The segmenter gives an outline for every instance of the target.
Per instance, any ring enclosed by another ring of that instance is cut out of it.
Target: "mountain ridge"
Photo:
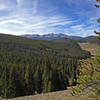
[[[29,35],[28,34],[22,35],[19,36],[29,38],[35,39],[46,40],[52,40],[64,38],[68,38],[74,40],[79,40],[83,38],[79,36],[71,36],[64,34],[60,33],[58,34],[50,33],[48,34],[41,35],[37,34],[33,34]]]
[[[68,35],[60,33],[58,34],[50,33],[48,34],[41,35],[37,34],[30,34],[20,35],[20,37],[28,38],[42,40],[47,40],[51,41],[54,40],[52,41],[57,40],[57,41],[61,39],[66,39],[77,40],[79,42],[93,42],[97,43],[97,41],[96,36],[91,36],[93,35],[85,37],[75,36]]]
[[[4,48],[7,46],[10,46],[11,44],[11,48],[9,49],[13,50],[15,48],[12,48],[12,46],[16,48],[17,50],[17,48],[21,49],[26,50],[30,49],[32,53],[33,52],[34,52],[38,54],[42,53],[47,52],[53,53],[54,56],[55,54],[60,56],[65,55],[69,57],[80,57],[85,58],[90,55],[89,52],[82,50],[78,44],[76,43],[78,42],[70,39],[64,41],[66,42],[59,42],[59,43],[55,41],[40,40],[27,38],[22,37],[18,36],[11,35],[1,34],[0,35],[0,41],[1,45],[0,46]],[[3,46],[4,44],[5,46],[5,47]],[[78,52],[77,54],[75,53]]]

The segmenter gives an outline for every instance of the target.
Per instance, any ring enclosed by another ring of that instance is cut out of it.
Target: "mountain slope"
[[[89,52],[87,52],[81,49],[79,45],[78,45],[76,41],[68,40],[65,42],[61,42],[57,43],[59,42],[49,41],[41,40],[29,39],[21,37],[9,35],[0,34],[0,49],[6,49],[8,46],[9,48],[8,50],[12,51],[10,50],[14,51],[14,49],[18,50],[19,51],[24,51],[22,50],[26,51],[24,50],[29,51],[30,49],[30,52],[34,53],[40,55],[38,54],[43,54],[45,52],[49,52],[51,54],[61,56],[76,57],[83,57],[83,58],[88,56],[90,55]]]
[[[75,40],[75,42],[71,40],[67,42],[58,42],[48,41],[29,39],[16,36],[0,34],[0,96],[2,96],[4,98],[11,98],[23,96],[32,95],[36,93],[43,93],[55,91],[63,90],[67,87],[71,85],[75,85],[76,84],[77,66],[78,62],[76,61],[79,59],[90,57],[90,53],[83,50],[80,47],[77,43]]]
[[[88,37],[82,38],[82,39],[78,41],[80,42],[84,42],[93,43],[97,43],[98,44],[99,43],[98,40],[96,36],[90,36]]]
[[[10,100],[16,100],[14,99],[21,100],[26,100],[24,99],[28,100],[32,99],[30,100],[59,100],[57,99],[62,100],[60,99],[69,100],[94,100],[96,99],[91,97],[91,95],[94,93],[90,90],[92,89],[91,86],[87,88],[81,93],[83,94],[81,94],[77,96],[78,95],[72,96],[72,92],[73,92],[72,88],[68,88],[67,90],[61,91],[51,92],[43,94],[45,93],[43,93],[35,95],[20,97],[15,98],[11,99],[7,99]],[[69,39],[60,39],[60,42],[59,40],[57,41],[52,42],[52,43],[57,42],[58,43],[63,42],[61,43],[66,43],[66,41],[73,42],[75,42]],[[89,64],[85,63],[87,64],[83,67],[85,67]],[[90,70],[87,69],[89,73]],[[83,49],[85,49],[84,47]],[[82,64],[83,66],[83,63]],[[86,74],[86,71],[85,72]]]
[[[10,98],[22,96],[31,95],[38,93],[42,93],[54,91],[62,90],[71,85],[75,85],[76,80],[77,68],[77,64],[76,60],[78,59],[69,59],[68,57],[84,58],[90,55],[89,54],[89,53],[85,51],[83,51],[77,43],[76,41],[69,39],[62,39],[60,43],[60,41],[48,41],[29,39],[20,37],[9,35],[0,34],[0,81],[0,93],[2,94],[1,96],[6,98],[5,93],[5,88],[7,92],[6,91],[7,98]],[[68,93],[67,94],[64,98],[68,99],[68,96],[71,96],[71,91],[69,90],[64,93]],[[52,98],[57,99],[61,99],[63,94],[63,92],[60,92],[62,94],[60,98],[53,97],[51,96]],[[30,97],[31,96],[24,98],[23,97],[18,99],[29,99]],[[34,100],[35,96],[32,96],[31,100],[32,99]],[[75,99],[77,97],[72,97],[71,100]],[[6,75],[8,76],[7,80],[6,80],[5,76]],[[58,97],[59,94],[59,91],[58,94],[54,93]],[[49,85],[47,87],[47,85],[49,81]],[[6,81],[5,83],[5,85],[4,86],[4,81]],[[48,93],[47,95],[44,97],[47,97]],[[42,99],[41,95],[40,98]],[[37,95],[38,97],[40,96],[38,95]],[[52,93],[50,94],[53,95]]]
[[[36,34],[28,35],[21,35],[21,37],[29,38],[33,39],[46,40],[52,40],[50,41],[54,40],[58,40],[56,41],[60,40],[59,41],[63,39],[68,39],[75,40],[79,42],[85,42],[98,43],[98,41],[96,37],[96,36],[80,37],[78,36],[71,36],[64,34],[59,34],[49,33],[51,34],[41,35]]]

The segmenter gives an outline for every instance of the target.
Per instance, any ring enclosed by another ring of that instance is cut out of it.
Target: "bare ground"
[[[32,96],[19,97],[11,99],[5,99],[8,100],[95,100],[93,98],[89,98],[88,95],[74,96],[72,96],[72,90],[73,89],[69,88],[67,90],[52,92],[43,94],[31,95]],[[4,98],[3,100],[5,100]]]

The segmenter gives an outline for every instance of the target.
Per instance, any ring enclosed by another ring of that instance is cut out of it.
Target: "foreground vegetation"
[[[77,94],[81,95],[82,91],[83,93],[85,89],[89,87],[91,87],[90,90],[92,93],[92,94],[88,96],[91,96],[93,98],[95,98],[95,100],[100,100],[100,46],[99,44],[99,48],[98,51],[96,55],[96,57],[90,59],[84,62],[85,61],[81,61],[80,66],[81,64],[80,69],[80,74],[81,75],[77,76],[77,80],[79,84],[75,87],[77,88],[73,88],[73,94]],[[93,31],[98,35],[97,37],[99,41],[100,44],[100,29],[99,31]],[[96,0],[97,2],[98,3],[94,5],[98,8],[100,8],[100,0]],[[97,19],[99,20],[97,20],[100,25],[100,18]]]

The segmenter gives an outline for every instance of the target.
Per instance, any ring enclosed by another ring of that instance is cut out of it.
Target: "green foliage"
[[[80,67],[80,71],[81,75],[80,73],[78,77],[77,76],[77,81],[79,84],[75,87],[77,88],[73,88],[73,94],[78,94],[82,92],[82,91],[90,86],[95,90],[95,96],[94,96],[96,100],[100,100],[100,48],[97,53],[97,56],[94,58],[88,59],[88,63],[87,64],[84,60],[83,62],[85,62],[80,64],[81,66]],[[97,36],[99,40],[99,44],[100,42],[100,31],[96,32],[98,31],[93,31],[99,36]],[[100,7],[100,4],[98,4],[94,5],[98,8]],[[100,18],[97,20],[100,25]],[[100,3],[100,0],[95,0],[99,3]],[[85,63],[85,67],[84,65]]]
[[[69,86],[69,79],[70,79],[74,80],[73,85],[76,84],[76,81],[74,81],[78,79],[76,77],[77,73],[77,61],[74,57],[74,59],[70,58],[53,56],[53,55],[44,56],[39,56],[29,55],[23,52],[21,56],[18,51],[18,53],[9,52],[5,50],[0,50],[0,95],[5,98],[10,98],[19,96],[30,95],[37,93],[48,92],[61,90],[66,89],[67,86]]]
[[[97,62],[96,67],[97,65],[96,70],[98,78],[97,79],[99,80],[99,84],[97,84],[96,89],[96,100],[100,100],[100,47],[99,50],[97,54],[96,61]],[[99,8],[100,6],[100,0],[96,0],[98,4],[96,4],[96,7]],[[96,35],[97,33],[98,35],[99,43],[100,41],[100,31],[96,32],[95,30]],[[99,20],[97,20],[100,25],[100,18],[97,19]]]
[[[100,83],[96,86],[95,90],[96,88],[96,93],[95,91],[96,96],[96,100],[100,100]]]
[[[0,34],[0,95],[5,98],[11,98],[15,97],[28,95],[32,95],[36,93],[48,92],[61,90],[66,89],[67,86],[72,85],[76,85],[77,81],[77,76],[78,70],[77,65],[77,59],[80,59],[90,57],[90,56],[89,52],[83,51],[76,42],[72,41],[71,41],[64,43],[63,42],[61,43],[46,41],[37,40],[27,39],[15,36],[7,35]]]
[[[97,5],[96,3],[95,6],[96,8],[100,8],[100,0],[95,0],[97,1]],[[97,35],[98,33],[98,38],[100,41],[100,31],[94,31]],[[97,22],[100,24],[100,18],[98,18]]]
[[[37,55],[42,55],[42,56],[50,54],[49,55],[63,56],[70,58],[80,58],[78,59],[86,58],[91,56],[89,52],[82,50],[79,45],[78,45],[76,41],[70,40],[68,40],[64,42],[54,42],[50,41],[38,40],[29,39],[15,36],[9,35],[0,34],[0,47],[2,50],[6,50],[5,49],[9,51],[10,52],[14,52],[14,53],[18,52],[19,54],[23,54],[23,52],[27,52],[26,55],[32,55],[30,54]]]

